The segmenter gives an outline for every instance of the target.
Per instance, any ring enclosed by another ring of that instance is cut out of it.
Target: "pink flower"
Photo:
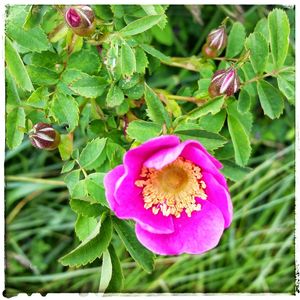
[[[104,179],[107,199],[111,208],[119,219],[132,219],[136,221],[136,235],[140,242],[147,248],[156,253],[163,255],[177,255],[183,253],[199,254],[215,247],[219,242],[225,228],[230,226],[232,219],[232,205],[225,178],[220,172],[221,163],[211,156],[199,142],[190,140],[181,143],[178,137],[174,135],[167,135],[152,139],[137,147],[128,151],[124,156],[123,165],[118,166],[109,172]]]

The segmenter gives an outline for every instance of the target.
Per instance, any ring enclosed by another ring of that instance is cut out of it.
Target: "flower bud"
[[[29,133],[29,137],[32,145],[37,148],[42,149],[48,150],[52,150],[56,149],[59,144],[60,140],[60,136],[58,132],[50,125],[46,123],[38,123],[34,125],[32,129]]]
[[[74,33],[80,36],[88,36],[92,34],[95,30],[95,16],[93,11],[89,6],[85,5],[76,5],[78,6],[73,6],[67,9],[65,13],[65,18],[66,22],[70,28],[71,28]]]
[[[240,84],[240,82],[237,74],[236,69],[235,69],[231,67],[225,70],[219,70],[215,72],[212,78],[211,84],[210,85],[208,91],[211,97],[214,97],[225,94],[228,96],[232,96],[234,93],[238,91]]]
[[[226,29],[224,25],[223,25],[218,28],[210,32],[207,38],[207,40],[206,44],[202,47],[202,52],[205,57],[212,58],[217,57],[223,50],[226,46],[227,42],[227,38]]]

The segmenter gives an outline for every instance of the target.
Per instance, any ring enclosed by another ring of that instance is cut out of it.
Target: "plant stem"
[[[162,101],[165,101],[166,99],[171,100],[185,101],[197,103],[204,103],[208,100],[207,99],[199,98],[195,97],[183,96],[168,94],[164,93],[166,92],[159,89],[154,89],[154,90]]]
[[[75,160],[78,165],[80,169],[83,173],[85,178],[89,177],[88,176],[85,170],[84,171],[84,167],[83,169],[82,167],[77,159],[75,159]]]

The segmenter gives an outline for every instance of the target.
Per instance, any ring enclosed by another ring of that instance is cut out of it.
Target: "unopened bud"
[[[226,29],[224,25],[223,25],[218,28],[210,32],[208,36],[207,37],[207,41],[205,45],[203,47],[202,52],[204,56],[211,58],[217,57],[223,50],[226,46],[227,42],[227,36]]]
[[[32,129],[29,133],[29,137],[32,145],[37,148],[42,149],[49,150],[53,150],[57,148],[59,144],[60,140],[60,136],[58,132],[50,125],[46,123],[38,123],[34,125]]]
[[[235,69],[231,67],[225,70],[219,70],[215,72],[212,78],[211,84],[210,85],[208,91],[211,97],[215,97],[217,96],[226,94],[227,96],[231,96],[239,90],[240,84],[239,78]]]
[[[66,22],[70,28],[71,28],[74,33],[80,36],[88,36],[92,34],[95,30],[95,16],[93,11],[89,6],[85,5],[76,5],[78,6],[73,6],[67,9],[65,13],[65,18]]]

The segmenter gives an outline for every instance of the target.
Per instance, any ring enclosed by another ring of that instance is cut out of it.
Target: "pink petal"
[[[177,255],[183,253],[200,254],[214,248],[218,244],[224,229],[224,219],[220,210],[213,204],[207,201],[200,200],[200,202],[203,206],[201,211],[197,212],[193,212],[190,218],[183,213],[179,219],[174,218],[174,232],[169,234],[157,234],[151,233],[145,230],[138,224],[136,226],[136,234],[138,239],[145,247],[158,254],[163,255]]]
[[[106,198],[112,210],[114,211],[117,205],[116,198],[115,200],[114,194],[116,187],[117,182],[121,177],[124,173],[124,167],[123,165],[119,165],[105,175],[104,180],[104,184],[105,188]]]
[[[232,221],[233,213],[233,208],[232,204],[228,190],[218,183],[214,176],[207,172],[203,172],[203,179],[206,184],[206,188],[205,191],[208,197],[207,196],[207,201],[211,202],[212,203],[219,208],[223,215],[225,222],[224,226],[227,228],[229,227]]]
[[[208,155],[198,148],[195,148],[193,144],[192,146],[186,147],[182,153],[181,155],[185,158],[191,161],[200,167],[201,169],[206,171],[212,174],[219,183],[227,189],[227,185],[225,177],[220,173],[219,169],[216,165],[210,158]]]

